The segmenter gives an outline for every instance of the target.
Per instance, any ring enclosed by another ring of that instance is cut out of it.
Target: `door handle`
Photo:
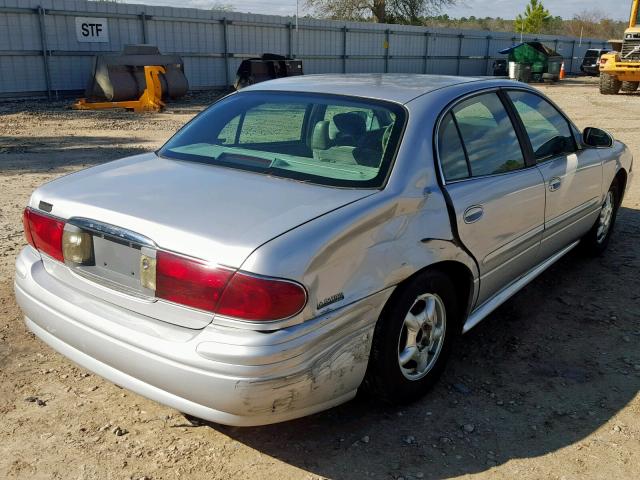
[[[554,177],[549,181],[548,185],[549,191],[553,192],[556,191],[560,188],[562,183],[562,179],[559,177]]]
[[[468,224],[474,223],[481,219],[484,213],[483,207],[479,205],[475,205],[467,208],[464,213],[463,218],[464,222]]]

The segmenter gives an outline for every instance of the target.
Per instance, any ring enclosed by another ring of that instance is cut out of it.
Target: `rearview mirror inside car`
[[[582,138],[585,145],[590,147],[601,148],[607,148],[613,146],[613,139],[611,135],[607,132],[601,129],[593,127],[587,127],[583,132]]]

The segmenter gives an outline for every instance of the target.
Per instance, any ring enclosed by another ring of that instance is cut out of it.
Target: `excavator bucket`
[[[100,55],[95,58],[93,72],[85,93],[86,97],[79,100],[72,106],[76,109],[126,108],[136,111],[158,111],[162,109],[166,100],[180,98],[188,92],[188,83],[184,73],[184,63],[178,55],[161,55],[157,47],[148,45],[127,45],[121,55]]]

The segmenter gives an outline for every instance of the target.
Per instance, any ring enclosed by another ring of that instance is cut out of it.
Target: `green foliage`
[[[369,21],[380,23],[392,23],[422,25],[424,15],[436,13],[444,7],[456,4],[459,0],[306,0],[306,4],[314,14],[320,17],[340,20]]]
[[[532,33],[542,33],[548,25],[553,19],[549,11],[545,9],[541,0],[530,0],[530,2],[526,7],[524,15],[520,14],[516,17],[515,24],[515,28],[517,32]]]

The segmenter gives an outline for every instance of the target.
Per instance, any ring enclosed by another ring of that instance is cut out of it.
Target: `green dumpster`
[[[541,81],[544,74],[549,74],[553,76],[553,80],[558,80],[563,59],[561,55],[550,48],[539,42],[525,42],[500,51],[499,53],[508,55],[508,59],[509,63],[520,64],[527,64],[531,65],[531,78],[535,81]]]

